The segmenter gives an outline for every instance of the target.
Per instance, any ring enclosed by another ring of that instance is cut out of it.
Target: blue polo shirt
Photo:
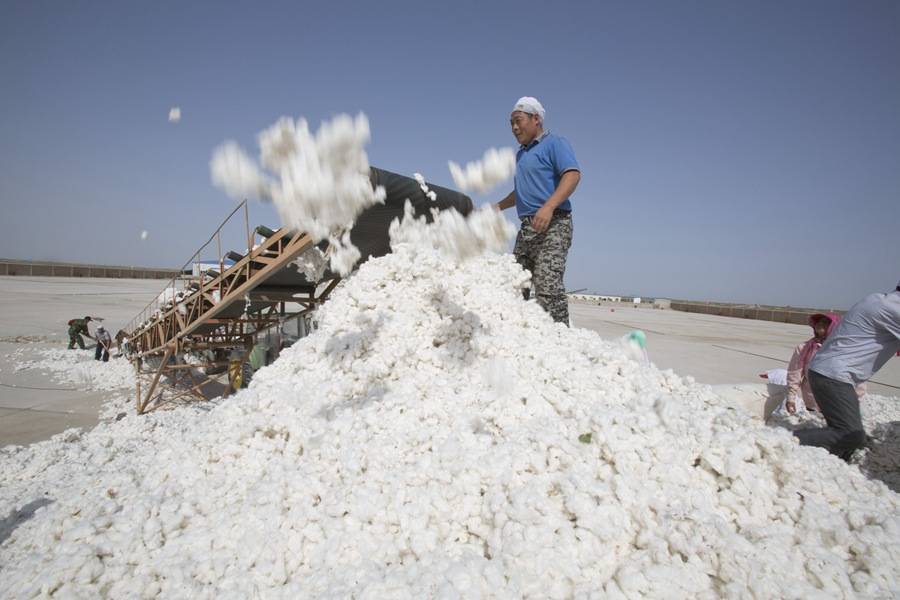
[[[520,218],[534,215],[544,204],[556,189],[563,174],[571,170],[580,171],[573,149],[566,139],[546,131],[542,136],[526,146],[521,146],[517,153],[514,183],[517,213]],[[565,211],[572,211],[570,200],[568,197],[558,208]]]

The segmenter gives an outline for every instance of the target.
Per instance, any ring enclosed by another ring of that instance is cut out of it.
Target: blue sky
[[[454,2],[309,3],[295,2],[47,2],[38,0],[0,3],[0,257],[175,267],[184,262],[235,203],[209,183],[208,161],[215,145],[233,138],[255,154],[255,134],[283,115],[306,117],[313,126],[337,113],[365,111],[372,127],[371,164],[402,173],[422,172],[433,183],[453,186],[446,162],[475,160],[490,146],[514,145],[507,113],[519,95],[534,95],[547,107],[547,127],[571,140],[584,173],[574,199],[575,236],[565,279],[568,289],[691,299],[845,308],[867,293],[892,288],[900,276],[900,3],[890,1],[840,2]],[[250,208],[253,222],[276,222],[271,208],[256,204]],[[479,204],[500,199],[512,184],[473,198]],[[166,121],[170,106],[183,110],[180,124]]]

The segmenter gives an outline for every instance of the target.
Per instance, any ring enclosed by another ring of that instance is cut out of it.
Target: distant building
[[[192,263],[190,269],[185,269],[184,274],[199,277],[203,273],[210,269],[218,271],[222,268],[227,269],[233,265],[235,261],[227,259],[221,263],[218,261],[196,261]]]
[[[615,296],[592,294],[572,294],[568,294],[570,299],[581,301],[594,302],[621,302],[622,298],[619,296]]]
[[[618,303],[631,304],[635,306],[651,306],[654,308],[669,308],[671,301],[666,299],[643,297],[645,296],[623,296],[596,294],[569,293],[568,296],[571,300],[598,304],[601,303]]]

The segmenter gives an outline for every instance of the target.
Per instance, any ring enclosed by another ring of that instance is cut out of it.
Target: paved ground
[[[123,326],[160,292],[166,283],[162,280],[141,280],[0,276],[0,446],[11,444],[25,444],[44,439],[72,427],[90,427],[97,423],[98,410],[104,397],[104,392],[87,392],[57,384],[40,372],[33,370],[15,372],[15,365],[9,355],[22,348],[64,347],[68,341],[66,324],[69,319],[88,315],[105,317],[104,325],[113,333]]]
[[[570,313],[574,325],[597,331],[603,338],[618,338],[635,329],[642,329],[647,335],[647,348],[651,361],[662,369],[669,368],[682,375],[690,375],[700,382],[710,384],[728,384],[759,383],[758,374],[774,368],[785,368],[796,345],[812,337],[811,328],[805,326],[646,308],[603,306],[580,302],[571,302]],[[869,382],[869,393],[888,396],[900,396],[900,358],[894,358]]]
[[[35,369],[15,372],[11,354],[22,347],[36,348],[61,347],[67,343],[66,322],[71,318],[89,314],[106,318],[104,324],[113,332],[124,325],[160,292],[165,285],[163,280],[75,279],[51,277],[0,277],[0,445],[29,443],[47,438],[68,428],[94,426],[104,396],[103,392],[85,392],[59,385]],[[716,385],[720,391],[754,411],[767,402],[758,373],[785,366],[794,347],[812,334],[809,327],[627,306],[615,307],[573,302],[570,309],[574,325],[596,331],[605,338],[617,338],[636,328],[647,333],[650,358],[659,368],[670,368],[682,375],[692,375],[698,382]],[[900,359],[894,359],[870,383],[870,392],[888,396],[900,396]]]

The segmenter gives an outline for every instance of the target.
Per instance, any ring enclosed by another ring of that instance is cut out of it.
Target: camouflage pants
[[[555,213],[547,230],[541,234],[534,230],[531,217],[524,217],[515,243],[514,254],[518,263],[532,274],[532,283],[537,303],[547,311],[554,320],[565,324],[569,323],[568,304],[563,281],[565,270],[567,254],[571,244],[573,229],[571,214],[565,213]],[[527,288],[524,293],[526,299],[530,298]]]
[[[69,331],[69,340],[68,349],[73,349],[77,343],[80,349],[85,349],[84,341],[80,334],[76,332]]]

